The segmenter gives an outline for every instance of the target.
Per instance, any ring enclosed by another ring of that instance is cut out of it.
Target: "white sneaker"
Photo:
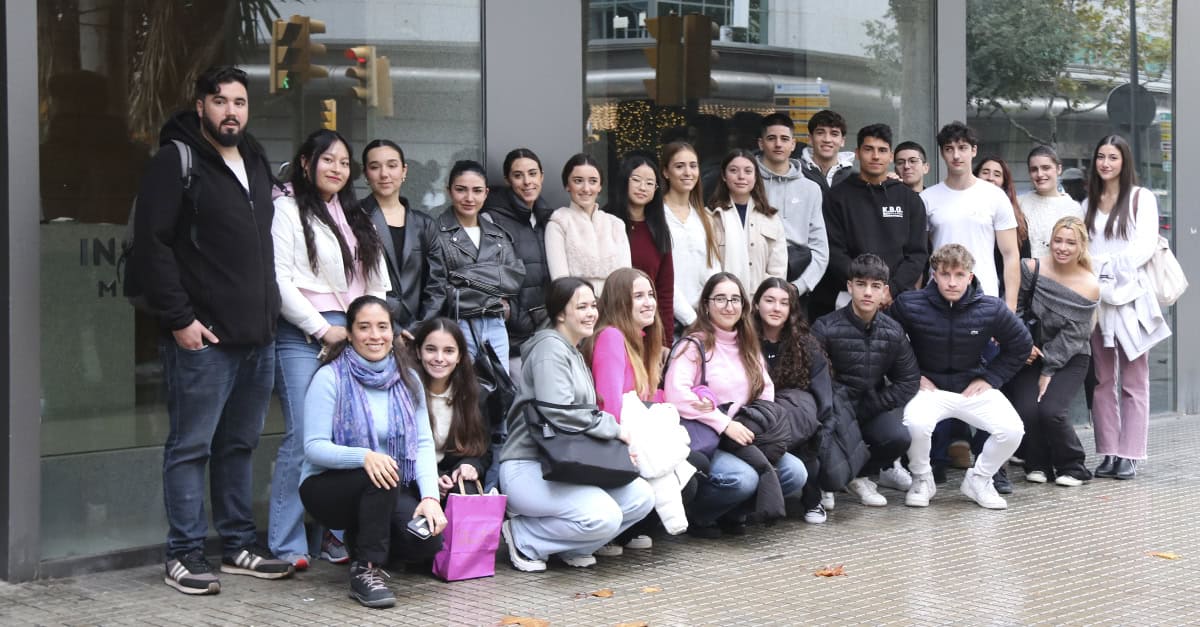
[[[821,497],[820,504],[825,510],[830,511],[834,510],[835,506],[835,497],[833,492],[821,491]]]
[[[883,470],[879,473],[879,477],[877,483],[878,486],[894,489],[900,491],[906,491],[912,486],[912,478],[910,473],[897,463],[891,468]]]
[[[578,568],[587,568],[595,565],[597,561],[594,555],[589,554],[587,555],[582,555],[569,557],[561,555],[558,556],[566,565]]]
[[[634,550],[647,550],[652,548],[653,544],[652,538],[647,535],[637,535],[623,546],[624,548]]]
[[[973,500],[982,507],[988,509],[1007,509],[1007,502],[997,492],[991,477],[985,476],[978,476],[969,471],[964,478],[960,488],[961,492]]]
[[[1048,478],[1044,471],[1035,470],[1027,473],[1025,479],[1029,482],[1042,484],[1047,483]]]
[[[804,521],[809,524],[822,524],[826,522],[827,518],[826,512],[822,505],[818,504],[816,506],[808,510],[804,514]]]
[[[602,557],[614,557],[623,555],[624,549],[620,544],[610,543],[601,547],[594,552],[594,555]]]
[[[1069,487],[1076,487],[1082,485],[1084,481],[1073,476],[1067,475],[1058,475],[1055,480],[1055,483],[1060,486]]]
[[[512,536],[510,520],[505,520],[502,525],[502,535],[508,548],[511,565],[516,569],[525,572],[541,572],[547,570],[546,561],[530,558],[522,554],[516,546]]]
[[[936,486],[931,472],[922,474],[914,474],[912,477],[912,482],[911,486],[907,492],[904,505],[912,507],[927,507],[936,493]]]
[[[859,477],[849,482],[845,490],[850,494],[858,497],[863,505],[874,507],[880,507],[888,505],[885,497],[878,493],[875,483],[865,477]]]

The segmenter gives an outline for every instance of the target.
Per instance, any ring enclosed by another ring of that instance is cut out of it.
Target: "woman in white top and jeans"
[[[712,219],[704,207],[701,190],[698,157],[694,148],[686,142],[676,141],[664,146],[660,160],[662,175],[667,187],[663,202],[671,237],[674,268],[674,312],[677,333],[695,321],[701,291],[710,276],[721,270],[722,263]]]

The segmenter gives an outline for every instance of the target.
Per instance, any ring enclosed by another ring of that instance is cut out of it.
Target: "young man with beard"
[[[131,271],[161,327],[160,351],[167,394],[170,429],[164,448],[163,487],[168,525],[165,583],[186,594],[215,594],[221,586],[206,558],[205,471],[208,467],[214,523],[223,543],[221,571],[274,580],[292,575],[293,567],[257,543],[253,517],[252,458],[267,412],[275,374],[274,336],[281,303],[274,271],[271,225],[273,216],[271,171],[260,147],[245,131],[249,110],[246,73],[227,65],[207,70],[195,82],[194,107],[171,116],[160,133],[160,147],[143,177],[136,203]],[[184,158],[190,159],[191,183],[183,181]],[[187,149],[178,151],[175,141],[183,142]]]

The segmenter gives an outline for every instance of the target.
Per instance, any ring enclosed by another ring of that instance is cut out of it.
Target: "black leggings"
[[[1039,361],[1022,368],[1006,385],[1003,389],[1022,419],[1025,428],[1024,447],[1027,472],[1037,470],[1044,472],[1049,476],[1066,474],[1082,480],[1091,479],[1091,473],[1085,467],[1085,453],[1069,416],[1071,403],[1083,388],[1090,361],[1090,355],[1079,354],[1071,358],[1053,376],[1041,401],[1037,400],[1038,384],[1043,364]]]
[[[348,470],[330,470],[306,478],[300,486],[300,496],[305,509],[326,528],[345,530],[345,543],[352,559],[384,565],[390,561],[420,562],[430,560],[442,547],[442,538],[439,534],[422,541],[407,531],[407,526],[419,502],[414,483],[384,490],[375,486],[362,468]]]

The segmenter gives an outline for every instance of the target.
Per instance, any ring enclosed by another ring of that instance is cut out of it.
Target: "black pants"
[[[1025,428],[1024,447],[1027,471],[1041,470],[1051,477],[1056,473],[1070,475],[1083,480],[1091,479],[1091,473],[1085,467],[1085,453],[1068,415],[1072,401],[1081,390],[1091,361],[1089,355],[1076,355],[1054,374],[1041,401],[1037,402],[1038,384],[1042,366],[1040,362],[1023,367],[1003,389],[1022,419]]]
[[[870,453],[870,457],[859,473],[858,477],[865,477],[893,466],[894,460],[905,454],[911,443],[911,434],[903,423],[903,408],[897,408],[863,420],[860,416],[859,424],[863,439]]]
[[[349,470],[329,470],[305,479],[300,487],[300,495],[303,505],[310,515],[328,529],[345,529],[345,542],[352,560],[383,564],[393,561],[418,562],[430,560],[442,547],[441,535],[420,540],[405,529],[420,501],[413,484],[385,490],[376,487],[362,468]]]

